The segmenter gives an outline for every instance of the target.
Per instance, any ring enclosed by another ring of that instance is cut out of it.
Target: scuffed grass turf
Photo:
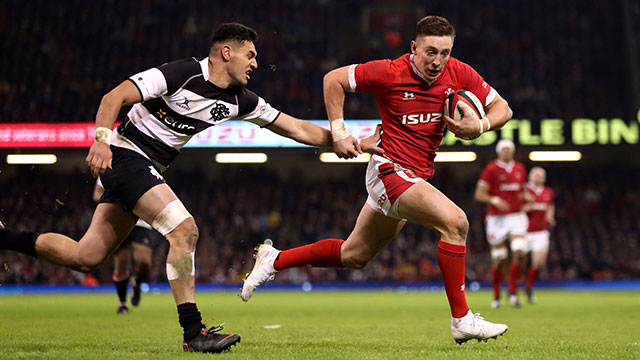
[[[487,292],[468,292],[469,302],[473,311],[480,312],[487,320],[507,323],[510,329],[505,335],[487,343],[469,342],[460,346],[455,343],[450,334],[450,316],[445,295],[439,292],[313,292],[307,293],[258,291],[249,303],[243,303],[235,293],[198,293],[197,300],[207,326],[226,321],[225,330],[242,335],[242,342],[222,355],[181,353],[181,332],[171,294],[144,294],[139,308],[132,308],[129,315],[116,315],[117,301],[115,294],[15,296],[0,296],[0,359],[142,359],[209,358],[214,356],[227,359],[528,359],[584,359],[597,358],[640,359],[640,294],[636,292],[573,292],[537,291],[537,305],[524,304],[522,309],[513,309],[508,304],[497,310],[490,309],[491,295]],[[278,324],[280,328],[264,328]]]

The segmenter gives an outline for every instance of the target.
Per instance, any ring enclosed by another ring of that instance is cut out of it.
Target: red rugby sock
[[[343,267],[341,260],[340,249],[345,240],[329,238],[321,240],[315,243],[302,246],[282,251],[278,256],[274,263],[274,269],[279,270],[295,267],[307,266],[320,267]]]
[[[530,292],[536,279],[538,275],[538,270],[532,267],[529,270],[526,285],[526,290]]]
[[[491,267],[492,281],[494,296],[495,299],[500,299],[501,293],[501,289],[503,273],[502,268]]]
[[[439,240],[437,252],[437,261],[442,277],[447,297],[450,305],[452,316],[455,318],[460,318],[466,315],[469,310],[466,299],[465,290],[465,259],[466,247],[463,245],[457,245],[440,241]]]
[[[521,266],[515,262],[512,262],[509,269],[508,290],[509,294],[513,294],[517,293],[519,283],[522,271]]]

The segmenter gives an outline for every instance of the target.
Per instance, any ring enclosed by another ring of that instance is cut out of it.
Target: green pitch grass
[[[198,293],[199,307],[208,326],[226,321],[225,330],[240,334],[243,340],[229,352],[220,355],[204,354],[185,354],[181,352],[181,330],[177,322],[177,315],[171,294],[144,294],[140,308],[133,308],[129,315],[116,315],[116,294],[22,296],[0,296],[0,359],[135,359],[176,358],[195,359],[217,357],[227,359],[519,359],[586,359],[593,358],[640,359],[640,294],[631,292],[561,292],[539,291],[537,305],[525,304],[521,310],[508,306],[494,311],[489,306],[491,295],[487,292],[467,293],[473,311],[480,312],[488,320],[507,323],[511,327],[505,335],[487,343],[471,341],[459,347],[450,336],[450,316],[444,293],[350,292],[279,293],[262,291],[256,294],[249,303],[244,303],[233,293]]]

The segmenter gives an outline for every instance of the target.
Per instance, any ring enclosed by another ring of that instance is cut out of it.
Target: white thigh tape
[[[156,216],[151,225],[155,229],[164,236],[172,231],[181,223],[192,216],[180,201],[181,200],[175,200],[171,202]]]
[[[510,247],[512,251],[526,251],[527,247],[527,243],[524,237],[516,237],[510,241]]]
[[[195,275],[195,252],[188,252],[184,258],[178,260],[171,263],[167,263],[166,266],[167,280],[175,280]]]
[[[492,248],[491,251],[491,258],[494,260],[503,260],[507,258],[508,256],[508,251],[506,247],[501,247],[497,248]]]

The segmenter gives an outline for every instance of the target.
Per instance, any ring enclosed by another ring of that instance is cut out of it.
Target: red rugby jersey
[[[506,201],[509,206],[509,210],[505,211],[501,211],[493,205],[489,204],[488,209],[488,215],[503,215],[521,211],[523,200],[521,195],[522,189],[525,183],[526,175],[526,170],[523,164],[514,160],[508,164],[496,160],[486,166],[480,176],[479,182],[489,186],[491,196],[497,196]]]
[[[548,226],[548,223],[546,219],[546,213],[550,206],[552,206],[554,196],[553,192],[549,187],[543,186],[537,187],[527,182],[526,187],[527,191],[533,196],[534,202],[532,210],[528,212],[529,224],[528,232],[533,232],[546,230]]]
[[[386,157],[408,169],[413,170],[418,177],[429,178],[433,176],[434,168],[433,161],[442,139],[444,131],[443,109],[446,96],[453,92],[464,89],[473,92],[485,106],[493,100],[497,94],[472,67],[452,57],[448,61],[439,77],[430,86],[412,63],[412,54],[406,54],[394,60],[378,60],[351,66],[349,70],[349,81],[352,90],[358,92],[370,92],[375,94],[381,117],[383,133],[380,147],[384,149]]]

